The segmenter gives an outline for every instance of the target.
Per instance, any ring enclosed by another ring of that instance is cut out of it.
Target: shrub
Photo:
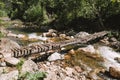
[[[27,72],[24,74],[20,74],[19,76],[19,80],[42,80],[46,77],[46,73],[44,72],[37,72],[33,73]]]

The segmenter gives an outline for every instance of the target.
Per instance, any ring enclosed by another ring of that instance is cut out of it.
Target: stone
[[[109,67],[109,71],[110,75],[116,78],[119,78],[120,80],[120,68],[116,67]]]
[[[65,71],[68,76],[72,76],[73,75],[74,69],[68,67],[64,68],[67,70]]]
[[[88,32],[82,32],[82,31],[78,33],[73,37],[78,38],[82,38],[91,34],[87,33]]]
[[[109,41],[112,42],[117,42],[117,39],[114,37],[112,37],[112,39],[111,37]]]
[[[97,80],[101,80],[101,79],[97,74],[101,71],[98,69],[93,69],[95,70],[91,70],[88,74],[88,76],[90,79]]]
[[[82,74],[76,71],[74,67],[63,67],[63,65],[59,65],[64,63],[60,63],[57,61],[53,61],[51,62],[40,62],[39,64],[40,68],[39,66],[39,71],[42,71],[47,73],[46,76],[47,77],[43,79],[46,80],[86,80],[86,79],[85,75]]]
[[[0,76],[0,80],[18,80],[18,74],[19,74],[18,70],[15,70],[8,73],[4,74],[2,74]]]
[[[53,29],[49,29],[48,32],[51,33],[57,33],[57,31]]]
[[[81,68],[82,67],[76,66],[74,67],[77,72],[80,73],[83,71]]]
[[[48,61],[51,61],[64,59],[64,56],[59,53],[56,52],[54,53],[50,56],[48,57]]]
[[[20,39],[22,40],[27,40],[25,41],[29,40],[28,36],[25,36]]]
[[[27,62],[26,60],[22,66],[21,72],[23,73],[28,72],[34,73],[34,72],[38,70],[38,67],[36,63],[31,60],[27,60]]]
[[[6,64],[11,65],[16,65],[21,61],[19,59],[12,57],[9,57],[5,58],[5,60]]]
[[[56,33],[52,33],[52,37],[57,37],[57,34]]]
[[[5,67],[6,66],[6,62],[0,62],[0,67]]]
[[[4,74],[4,72],[6,68],[7,67],[0,67],[0,76],[3,72]]]
[[[43,37],[57,37],[57,34],[55,33],[46,32],[48,33],[43,33]]]
[[[88,46],[83,48],[79,48],[78,51],[83,51],[87,53],[95,53],[96,51],[94,47],[95,46],[89,45]]]
[[[49,66],[50,66],[50,62],[46,62],[46,65]]]
[[[74,36],[69,36],[73,39],[74,39]]]
[[[57,31],[53,29],[49,29],[48,32],[43,33],[42,36],[45,37],[56,37],[57,36],[56,32],[57,34]]]
[[[12,37],[17,37],[17,34],[15,34],[10,31],[9,31],[7,35],[7,36]]]
[[[12,57],[12,54],[9,52],[3,52],[3,57],[6,58]]]
[[[46,32],[47,33],[43,33],[43,37],[52,37],[52,33]]]
[[[103,43],[105,44],[108,45],[111,43],[107,40],[110,38],[106,37],[103,39],[99,41]]]
[[[48,73],[46,78],[43,79],[46,80],[59,80],[57,78],[57,74],[56,76],[55,72],[49,71],[46,72]]]
[[[73,39],[72,36],[66,36],[65,39],[68,40]]]
[[[18,33],[17,38],[22,38],[27,37],[23,34],[19,34]]]
[[[62,38],[66,38],[66,34],[60,34],[59,37]]]
[[[73,49],[72,49],[68,52],[73,55],[75,54],[75,50]]]
[[[0,59],[2,59],[4,57],[2,52],[1,54],[0,52]]]
[[[117,57],[113,59],[116,60],[119,64],[120,62],[120,57]]]
[[[63,80],[76,80],[73,78],[69,77],[65,77],[65,79]]]
[[[64,59],[68,60],[72,57],[70,55],[66,55],[65,54]]]
[[[0,41],[1,39],[0,45],[1,43],[0,48],[1,46],[1,51],[6,52],[11,51],[12,48],[20,48],[20,45],[16,42],[7,38],[1,38]]]

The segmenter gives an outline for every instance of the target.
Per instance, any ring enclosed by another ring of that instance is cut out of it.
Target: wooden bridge
[[[108,34],[108,32],[107,31],[103,31],[101,32],[96,33],[83,37],[85,38],[77,38],[70,40],[62,41],[54,43],[49,43],[41,44],[39,43],[34,45],[22,47],[20,48],[15,48],[11,49],[11,57],[19,57],[26,56],[32,54],[44,52],[46,52],[50,50],[56,50],[68,45],[77,44],[84,44],[94,40],[103,38],[104,36]]]

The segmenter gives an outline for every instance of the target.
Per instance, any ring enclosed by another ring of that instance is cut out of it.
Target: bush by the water
[[[47,25],[55,27],[53,28],[64,29],[62,28],[69,29],[71,26],[71,28],[75,28],[76,25],[76,28],[82,30],[82,29],[95,30],[102,30],[108,28],[118,29],[120,24],[120,23],[116,23],[116,18],[120,20],[120,17],[114,17],[120,15],[120,2],[117,0],[67,0],[69,1],[63,0],[6,0],[2,0],[7,6],[8,10],[7,12],[10,18],[15,19],[20,19],[26,22],[32,22],[40,26],[43,25]],[[111,23],[110,25],[108,24]]]
[[[5,6],[4,2],[0,1],[0,17],[7,16],[7,14],[5,10]]]

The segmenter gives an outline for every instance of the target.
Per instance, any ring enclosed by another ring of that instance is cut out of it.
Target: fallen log
[[[94,40],[103,38],[103,37],[109,33],[110,32],[104,31],[96,33],[83,37],[85,38],[76,38],[71,40],[67,40],[62,42],[58,42],[58,44],[62,44],[59,46],[62,47],[69,45],[76,44],[81,44],[81,45],[89,42]]]

